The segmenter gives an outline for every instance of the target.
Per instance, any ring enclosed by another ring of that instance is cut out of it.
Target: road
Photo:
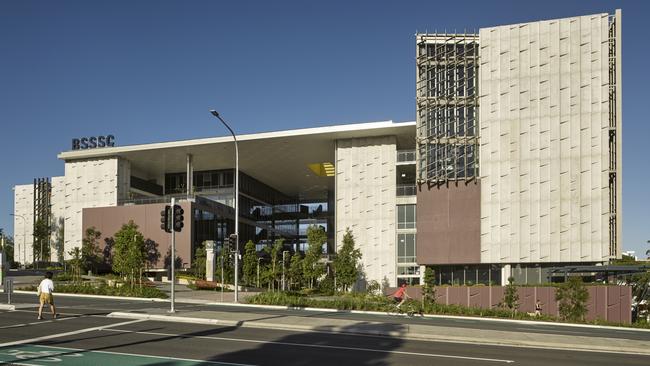
[[[133,310],[155,307],[168,307],[166,303],[62,297],[57,297],[57,304],[63,316],[56,320],[36,321],[35,308],[26,308],[11,312],[0,312],[0,361],[26,365],[210,365],[364,365],[496,365],[503,364],[526,365],[650,365],[650,357],[611,353],[566,351],[500,346],[471,345],[460,343],[407,340],[398,338],[260,329],[108,318],[105,314],[118,310]],[[530,331],[526,325],[492,322],[460,322],[447,319],[398,319],[402,322],[428,321],[460,327],[475,327]],[[588,329],[589,334],[598,337],[632,338],[650,341],[650,333],[613,330]],[[542,338],[544,332],[583,332],[580,328],[545,326],[537,330]],[[382,316],[330,313],[317,316],[346,317],[376,320]],[[14,302],[34,302],[34,295],[14,295]],[[279,310],[263,310],[270,316],[288,313],[295,315],[297,311]],[[201,309],[199,305],[178,304],[177,309]],[[220,310],[243,311],[247,309],[220,307]],[[297,312],[310,316],[308,312]]]

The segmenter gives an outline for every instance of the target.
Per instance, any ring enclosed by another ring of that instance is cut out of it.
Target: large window
[[[416,249],[415,247],[416,243],[415,238],[415,234],[408,233],[410,234],[398,234],[398,244],[397,242],[398,250],[398,263],[416,263]]]
[[[398,219],[398,229],[411,229],[416,227],[416,205],[397,205]]]

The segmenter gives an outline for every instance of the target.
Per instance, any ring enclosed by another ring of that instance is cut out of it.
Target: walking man
[[[56,313],[56,309],[54,303],[53,297],[54,285],[52,279],[53,273],[49,271],[45,273],[45,277],[40,283],[38,287],[37,291],[39,298],[40,304],[38,314],[38,319],[41,320],[43,319],[42,315],[42,311],[45,304],[49,304],[50,308],[53,318],[57,318],[58,314]]]

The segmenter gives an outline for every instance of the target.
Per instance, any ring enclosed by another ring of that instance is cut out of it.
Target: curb
[[[582,345],[561,343],[552,343],[542,344],[535,342],[514,339],[508,340],[490,340],[456,336],[440,335],[433,333],[418,333],[410,332],[408,325],[405,325],[405,331],[396,331],[376,329],[369,329],[358,326],[352,326],[344,328],[337,327],[330,329],[320,329],[314,326],[279,323],[261,323],[253,321],[239,321],[184,317],[171,315],[148,314],[121,312],[112,312],[106,317],[117,318],[197,324],[241,327],[255,329],[267,329],[338,334],[349,334],[384,337],[392,337],[415,340],[470,344],[475,345],[500,346],[541,349],[566,350],[585,352],[613,353],[620,354],[650,355],[650,349],[644,348],[632,348],[626,351],[620,347],[595,346],[591,344]],[[381,322],[374,324],[381,326]]]

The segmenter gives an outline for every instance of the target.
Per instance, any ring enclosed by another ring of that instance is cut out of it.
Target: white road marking
[[[145,321],[146,320],[133,320],[124,322],[94,327],[77,330],[68,332],[55,334],[33,338],[10,342],[0,343],[0,348],[5,347],[20,345],[38,342],[55,338],[58,338],[73,335],[105,329],[112,327],[127,325]]]
[[[592,334],[588,332],[572,331],[566,331],[562,329],[543,329],[545,330],[540,329],[520,328],[514,328],[516,329],[523,330],[528,332],[541,333],[545,334],[549,332],[553,333],[557,333],[561,334],[566,333],[578,334],[587,335]]]
[[[141,354],[136,354],[120,352],[108,351],[90,350],[74,348],[64,347],[35,345],[39,347],[44,347],[64,350],[69,351],[71,350],[82,353],[98,353],[118,355],[140,357],[160,359],[182,361],[197,362],[203,364],[230,365],[237,366],[257,366],[253,364],[246,364],[226,362],[194,359],[172,357],[170,356],[160,356]]]
[[[324,345],[274,341],[256,340],[223,337],[203,336],[191,336],[180,334],[176,334],[156,332],[146,332],[115,329],[103,329],[107,331],[150,335],[167,336],[186,338],[192,338],[216,340],[237,342],[263,344],[271,344],[287,346],[314,348],[334,349],[355,351],[383,353],[416,356],[439,358],[445,358],[471,360],[491,362],[508,363],[512,363],[516,361],[509,360],[485,358],[451,355],[424,353],[401,351],[353,347]]]
[[[4,329],[22,327],[32,325],[49,324],[47,323],[58,322],[73,319],[78,319],[75,317],[67,317],[63,318],[59,318],[50,320],[42,320],[34,322],[17,324],[5,326],[0,326],[0,329]]]

